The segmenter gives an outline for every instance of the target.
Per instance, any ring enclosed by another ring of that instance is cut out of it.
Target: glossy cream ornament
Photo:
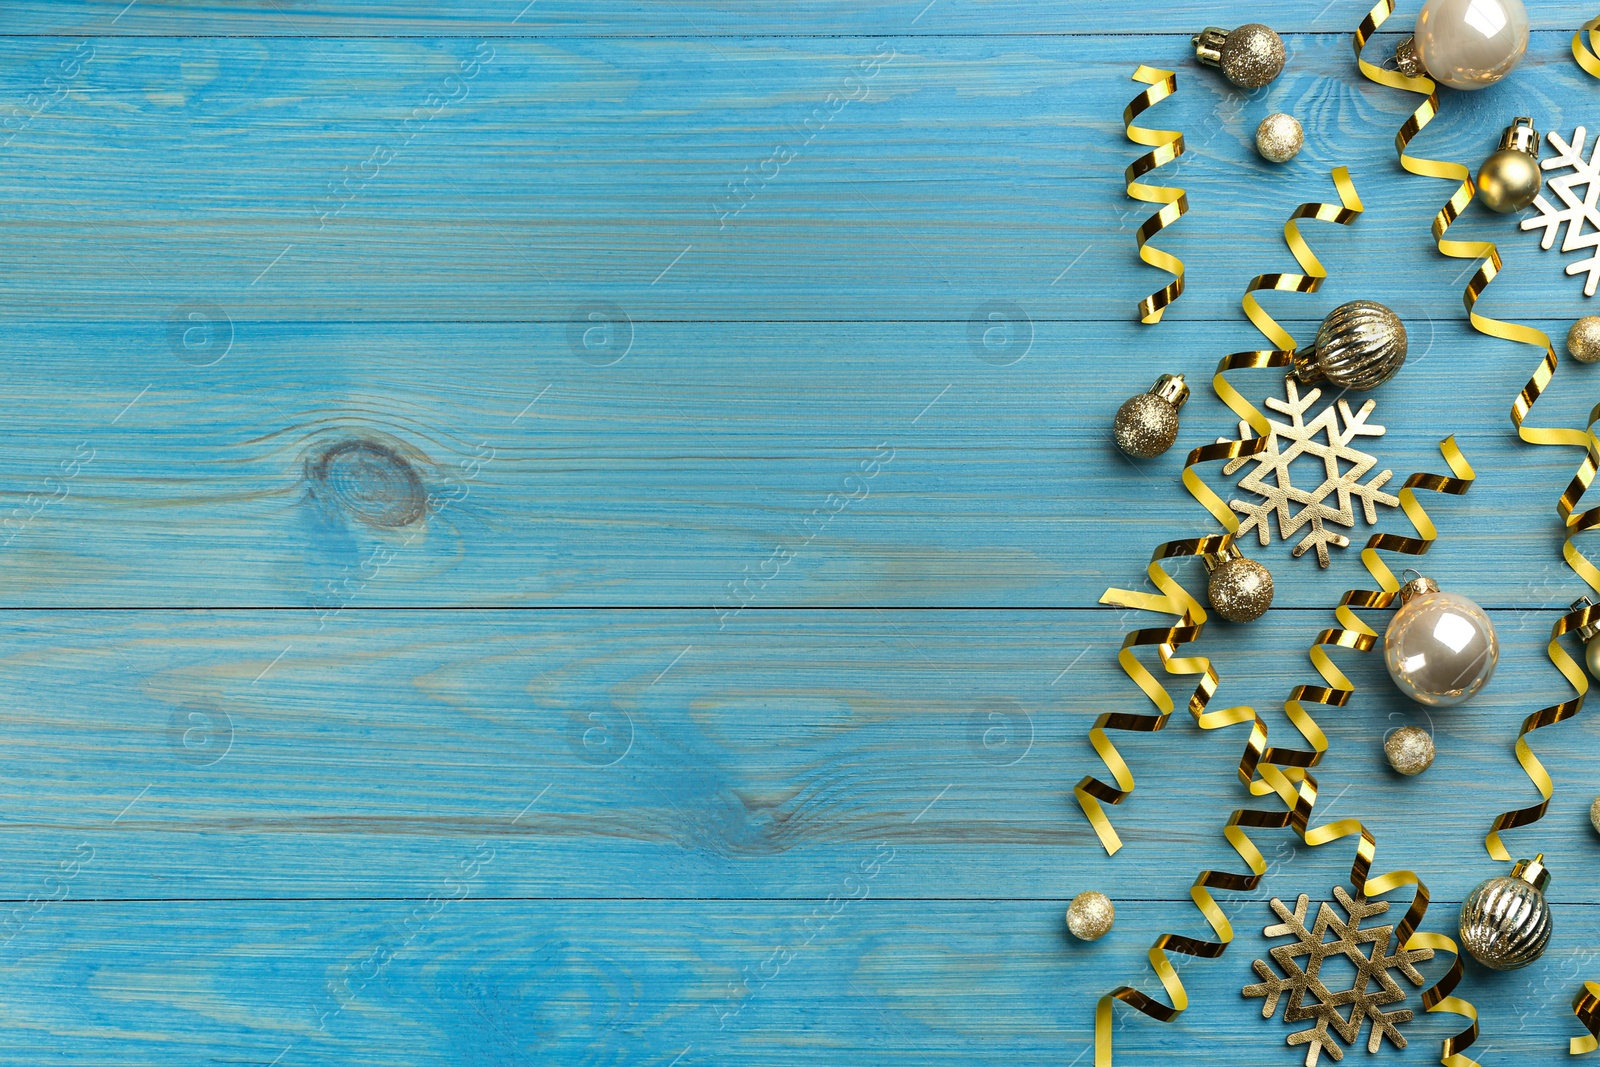
[[[1509,73],[1525,55],[1529,40],[1529,20],[1521,0],[1427,0],[1419,14],[1412,41],[1417,59],[1435,81],[1455,89],[1476,90],[1495,84]]]
[[[1550,877],[1540,853],[1533,861],[1519,860],[1510,875],[1490,879],[1476,886],[1461,907],[1459,929],[1461,946],[1478,962],[1492,969],[1506,971],[1524,967],[1542,956],[1551,935],[1552,915],[1543,893]]]
[[[1232,84],[1248,90],[1258,89],[1273,81],[1282,71],[1286,55],[1280,36],[1264,24],[1250,23],[1228,32],[1211,26],[1192,38],[1198,61],[1203,64],[1218,67]]]
[[[1272,576],[1265,566],[1244,556],[1236,544],[1230,541],[1225,551],[1214,555],[1208,554],[1203,557],[1208,573],[1208,598],[1218,614],[1229,622],[1247,623],[1259,618],[1271,607],[1274,589]]]
[[[1477,180],[1478,199],[1486,207],[1498,213],[1517,212],[1532,203],[1542,187],[1542,175],[1538,160],[1542,139],[1531,118],[1518,116],[1504,131],[1497,151],[1488,157],[1480,168]]]
[[[1312,383],[1326,379],[1336,385],[1355,390],[1369,390],[1387,382],[1402,367],[1406,359],[1408,340],[1403,323],[1391,309],[1375,301],[1357,300],[1340,305],[1327,315],[1318,330],[1313,348],[1308,352],[1297,349],[1294,354],[1294,375],[1301,382]]]
[[[1085,941],[1096,941],[1111,930],[1115,916],[1114,906],[1108,897],[1096,891],[1087,891],[1077,895],[1070,903],[1066,913],[1066,924],[1072,936]]]
[[[1400,588],[1398,608],[1384,635],[1385,663],[1396,686],[1409,698],[1428,706],[1453,706],[1472,698],[1491,678],[1497,663],[1499,650],[1497,637],[1489,617],[1477,604],[1462,595],[1442,592],[1433,580],[1419,576]]]
[[[1148,392],[1130,398],[1122,404],[1115,416],[1113,428],[1114,440],[1121,451],[1133,458],[1153,458],[1166,452],[1175,441],[1179,428],[1178,413],[1189,397],[1190,391],[1182,375],[1162,374]]]

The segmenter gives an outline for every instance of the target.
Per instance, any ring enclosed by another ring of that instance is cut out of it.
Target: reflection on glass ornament
[[[1450,706],[1464,702],[1478,692],[1491,678],[1498,660],[1498,642],[1491,620],[1481,608],[1463,595],[1441,592],[1435,582],[1420,575],[1399,590],[1400,605],[1386,631],[1384,639],[1385,665],[1398,688],[1410,698],[1428,706]]]
[[[1491,86],[1509,74],[1526,52],[1529,40],[1529,20],[1521,0],[1427,0],[1418,18],[1412,43],[1417,59],[1435,81],[1455,89],[1474,90]]]

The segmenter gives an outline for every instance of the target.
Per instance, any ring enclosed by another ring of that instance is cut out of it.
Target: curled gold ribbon
[[[1274,272],[1257,275],[1246,286],[1242,304],[1248,318],[1267,339],[1274,349],[1235,353],[1222,358],[1213,379],[1213,387],[1220,399],[1259,435],[1265,436],[1271,432],[1267,418],[1226,381],[1225,374],[1229,370],[1281,368],[1292,365],[1296,340],[1262,308],[1256,295],[1260,290],[1317,293],[1328,274],[1301,234],[1297,222],[1307,218],[1346,225],[1353,223],[1365,209],[1346,167],[1337,167],[1331,175],[1340,199],[1340,204],[1312,202],[1298,205],[1284,224],[1284,240],[1303,273]],[[1209,510],[1215,511],[1207,501],[1202,500]]]
[[[1586,980],[1574,998],[1572,1006],[1575,1015],[1588,1032],[1586,1036],[1569,1039],[1569,1055],[1579,1055],[1595,1051],[1600,1045],[1600,983]]]
[[[1600,56],[1595,53],[1600,50],[1600,16],[1586,22],[1574,35],[1572,41],[1572,51],[1575,59],[1582,69],[1592,76],[1600,78]],[[1588,34],[1589,42],[1586,46],[1583,37]]]
[[[1341,627],[1320,632],[1310,648],[1310,658],[1325,685],[1296,685],[1285,704],[1286,715],[1310,746],[1309,751],[1268,748],[1266,723],[1249,708],[1228,709],[1242,722],[1247,714],[1253,726],[1239,766],[1239,777],[1253,795],[1276,793],[1286,806],[1280,811],[1240,809],[1231,813],[1223,834],[1249,869],[1249,874],[1204,870],[1191,885],[1191,897],[1216,936],[1215,942],[1163,932],[1147,955],[1171,1002],[1169,1006],[1128,985],[1119,986],[1100,998],[1096,1007],[1096,1067],[1112,1067],[1113,1004],[1119,1001],[1161,1022],[1170,1021],[1187,1008],[1187,996],[1166,952],[1171,951],[1202,958],[1218,958],[1233,939],[1233,929],[1209,890],[1253,891],[1268,870],[1262,854],[1244,830],[1290,828],[1311,847],[1354,835],[1360,837],[1350,882],[1360,895],[1379,895],[1406,884],[1417,887],[1410,906],[1397,931],[1406,948],[1430,947],[1457,955],[1447,975],[1421,995],[1426,1011],[1450,1011],[1470,1019],[1469,1028],[1444,1040],[1441,1062],[1450,1067],[1478,1067],[1463,1051],[1477,1038],[1476,1011],[1470,1003],[1451,995],[1463,972],[1455,942],[1443,935],[1417,933],[1429,901],[1428,889],[1412,871],[1397,871],[1370,879],[1376,841],[1358,820],[1349,819],[1312,829],[1309,824],[1319,788],[1309,771],[1327,749],[1327,739],[1307,710],[1306,702],[1339,708],[1347,703],[1355,688],[1325,649],[1332,647],[1371,650],[1378,634],[1354,613],[1354,608],[1387,607],[1398,597],[1399,582],[1376,553],[1386,551],[1418,556],[1425,554],[1439,533],[1414,494],[1419,489],[1461,496],[1471,487],[1476,475],[1451,437],[1439,445],[1453,476],[1413,472],[1400,492],[1404,512],[1415,528],[1416,537],[1379,533],[1371,536],[1361,558],[1383,591],[1347,590],[1335,611]]]
[[[1593,605],[1566,613],[1553,624],[1547,651],[1548,657],[1577,693],[1572,698],[1539,710],[1526,717],[1521,726],[1515,746],[1518,761],[1541,795],[1541,801],[1535,805],[1506,812],[1496,817],[1485,840],[1486,849],[1493,858],[1505,862],[1511,858],[1500,837],[1500,831],[1531,824],[1542,818],[1553,795],[1553,780],[1528,745],[1525,736],[1533,731],[1575,717],[1581,710],[1589,687],[1583,668],[1569,656],[1559,640],[1563,635],[1600,621],[1600,605]]]
[[[1126,135],[1131,142],[1153,149],[1132,162],[1124,171],[1126,194],[1133,199],[1163,206],[1141,224],[1136,233],[1139,255],[1144,262],[1175,275],[1171,282],[1139,302],[1141,323],[1153,324],[1161,321],[1165,308],[1180,296],[1184,287],[1184,265],[1179,258],[1146,243],[1156,234],[1179,219],[1188,209],[1187,193],[1182,188],[1150,185],[1137,180],[1150,172],[1176,159],[1185,152],[1182,132],[1145,128],[1134,125],[1134,118],[1176,92],[1175,72],[1140,64],[1132,76],[1134,80],[1151,86],[1130,101],[1123,113]]]
[[[1134,653],[1134,649],[1154,645],[1163,670],[1172,675],[1200,675],[1187,707],[1202,729],[1214,729],[1255,716],[1251,709],[1232,709],[1210,712],[1206,709],[1220,682],[1207,657],[1177,657],[1177,648],[1200,638],[1207,615],[1197,600],[1161,566],[1166,559],[1223,554],[1231,543],[1231,535],[1222,534],[1168,542],[1156,547],[1146,571],[1160,594],[1111,588],[1102,595],[1100,603],[1173,615],[1178,620],[1171,626],[1135,629],[1125,636],[1117,661],[1159,711],[1156,715],[1109,712],[1099,715],[1089,733],[1089,740],[1113,777],[1114,786],[1087,775],[1074,787],[1074,796],[1109,856],[1123,846],[1101,804],[1119,804],[1134,791],[1133,774],[1106,734],[1107,730],[1157,732],[1164,729],[1175,708],[1173,698]]]

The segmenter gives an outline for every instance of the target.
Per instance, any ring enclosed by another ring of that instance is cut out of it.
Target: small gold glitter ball
[[[1600,833],[1600,797],[1597,797],[1591,806],[1590,813],[1591,823],[1597,833]]]
[[[1153,458],[1166,452],[1175,441],[1179,427],[1178,413],[1171,403],[1149,392],[1131,397],[1119,409],[1114,421],[1114,437],[1119,448],[1128,455],[1137,458]]]
[[[1301,124],[1292,116],[1285,113],[1274,113],[1266,117],[1258,126],[1255,137],[1258,153],[1266,160],[1276,163],[1283,163],[1295,157],[1302,149],[1304,142],[1304,133]]]
[[[1066,922],[1069,932],[1076,938],[1086,941],[1096,941],[1110,931],[1114,923],[1115,911],[1111,900],[1098,891],[1087,891],[1077,895],[1071,902],[1066,913]]]
[[[1435,756],[1434,742],[1428,732],[1416,726],[1404,726],[1394,731],[1384,743],[1384,750],[1391,767],[1400,774],[1407,776],[1417,776],[1431,766]]]
[[[1576,321],[1570,329],[1567,338],[1567,349],[1572,358],[1583,363],[1591,363],[1600,362],[1600,316],[1585,316]]]
[[[1225,76],[1235,85],[1248,90],[1258,89],[1271,82],[1281,73],[1286,57],[1284,45],[1279,35],[1263,24],[1254,23],[1241,26],[1229,32],[1221,53],[1220,66]]]
[[[1273,580],[1269,570],[1260,563],[1242,556],[1236,556],[1223,562],[1211,571],[1208,581],[1208,595],[1214,609],[1227,621],[1235,623],[1247,623],[1259,618],[1270,608],[1274,594]]]

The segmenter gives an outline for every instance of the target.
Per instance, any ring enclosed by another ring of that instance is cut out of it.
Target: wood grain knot
[[[422,519],[426,512],[426,491],[421,479],[410,463],[391,447],[370,440],[355,438],[341,440],[314,453],[306,460],[306,475],[317,495],[342,508],[364,523],[377,527],[392,528],[408,526]]]

